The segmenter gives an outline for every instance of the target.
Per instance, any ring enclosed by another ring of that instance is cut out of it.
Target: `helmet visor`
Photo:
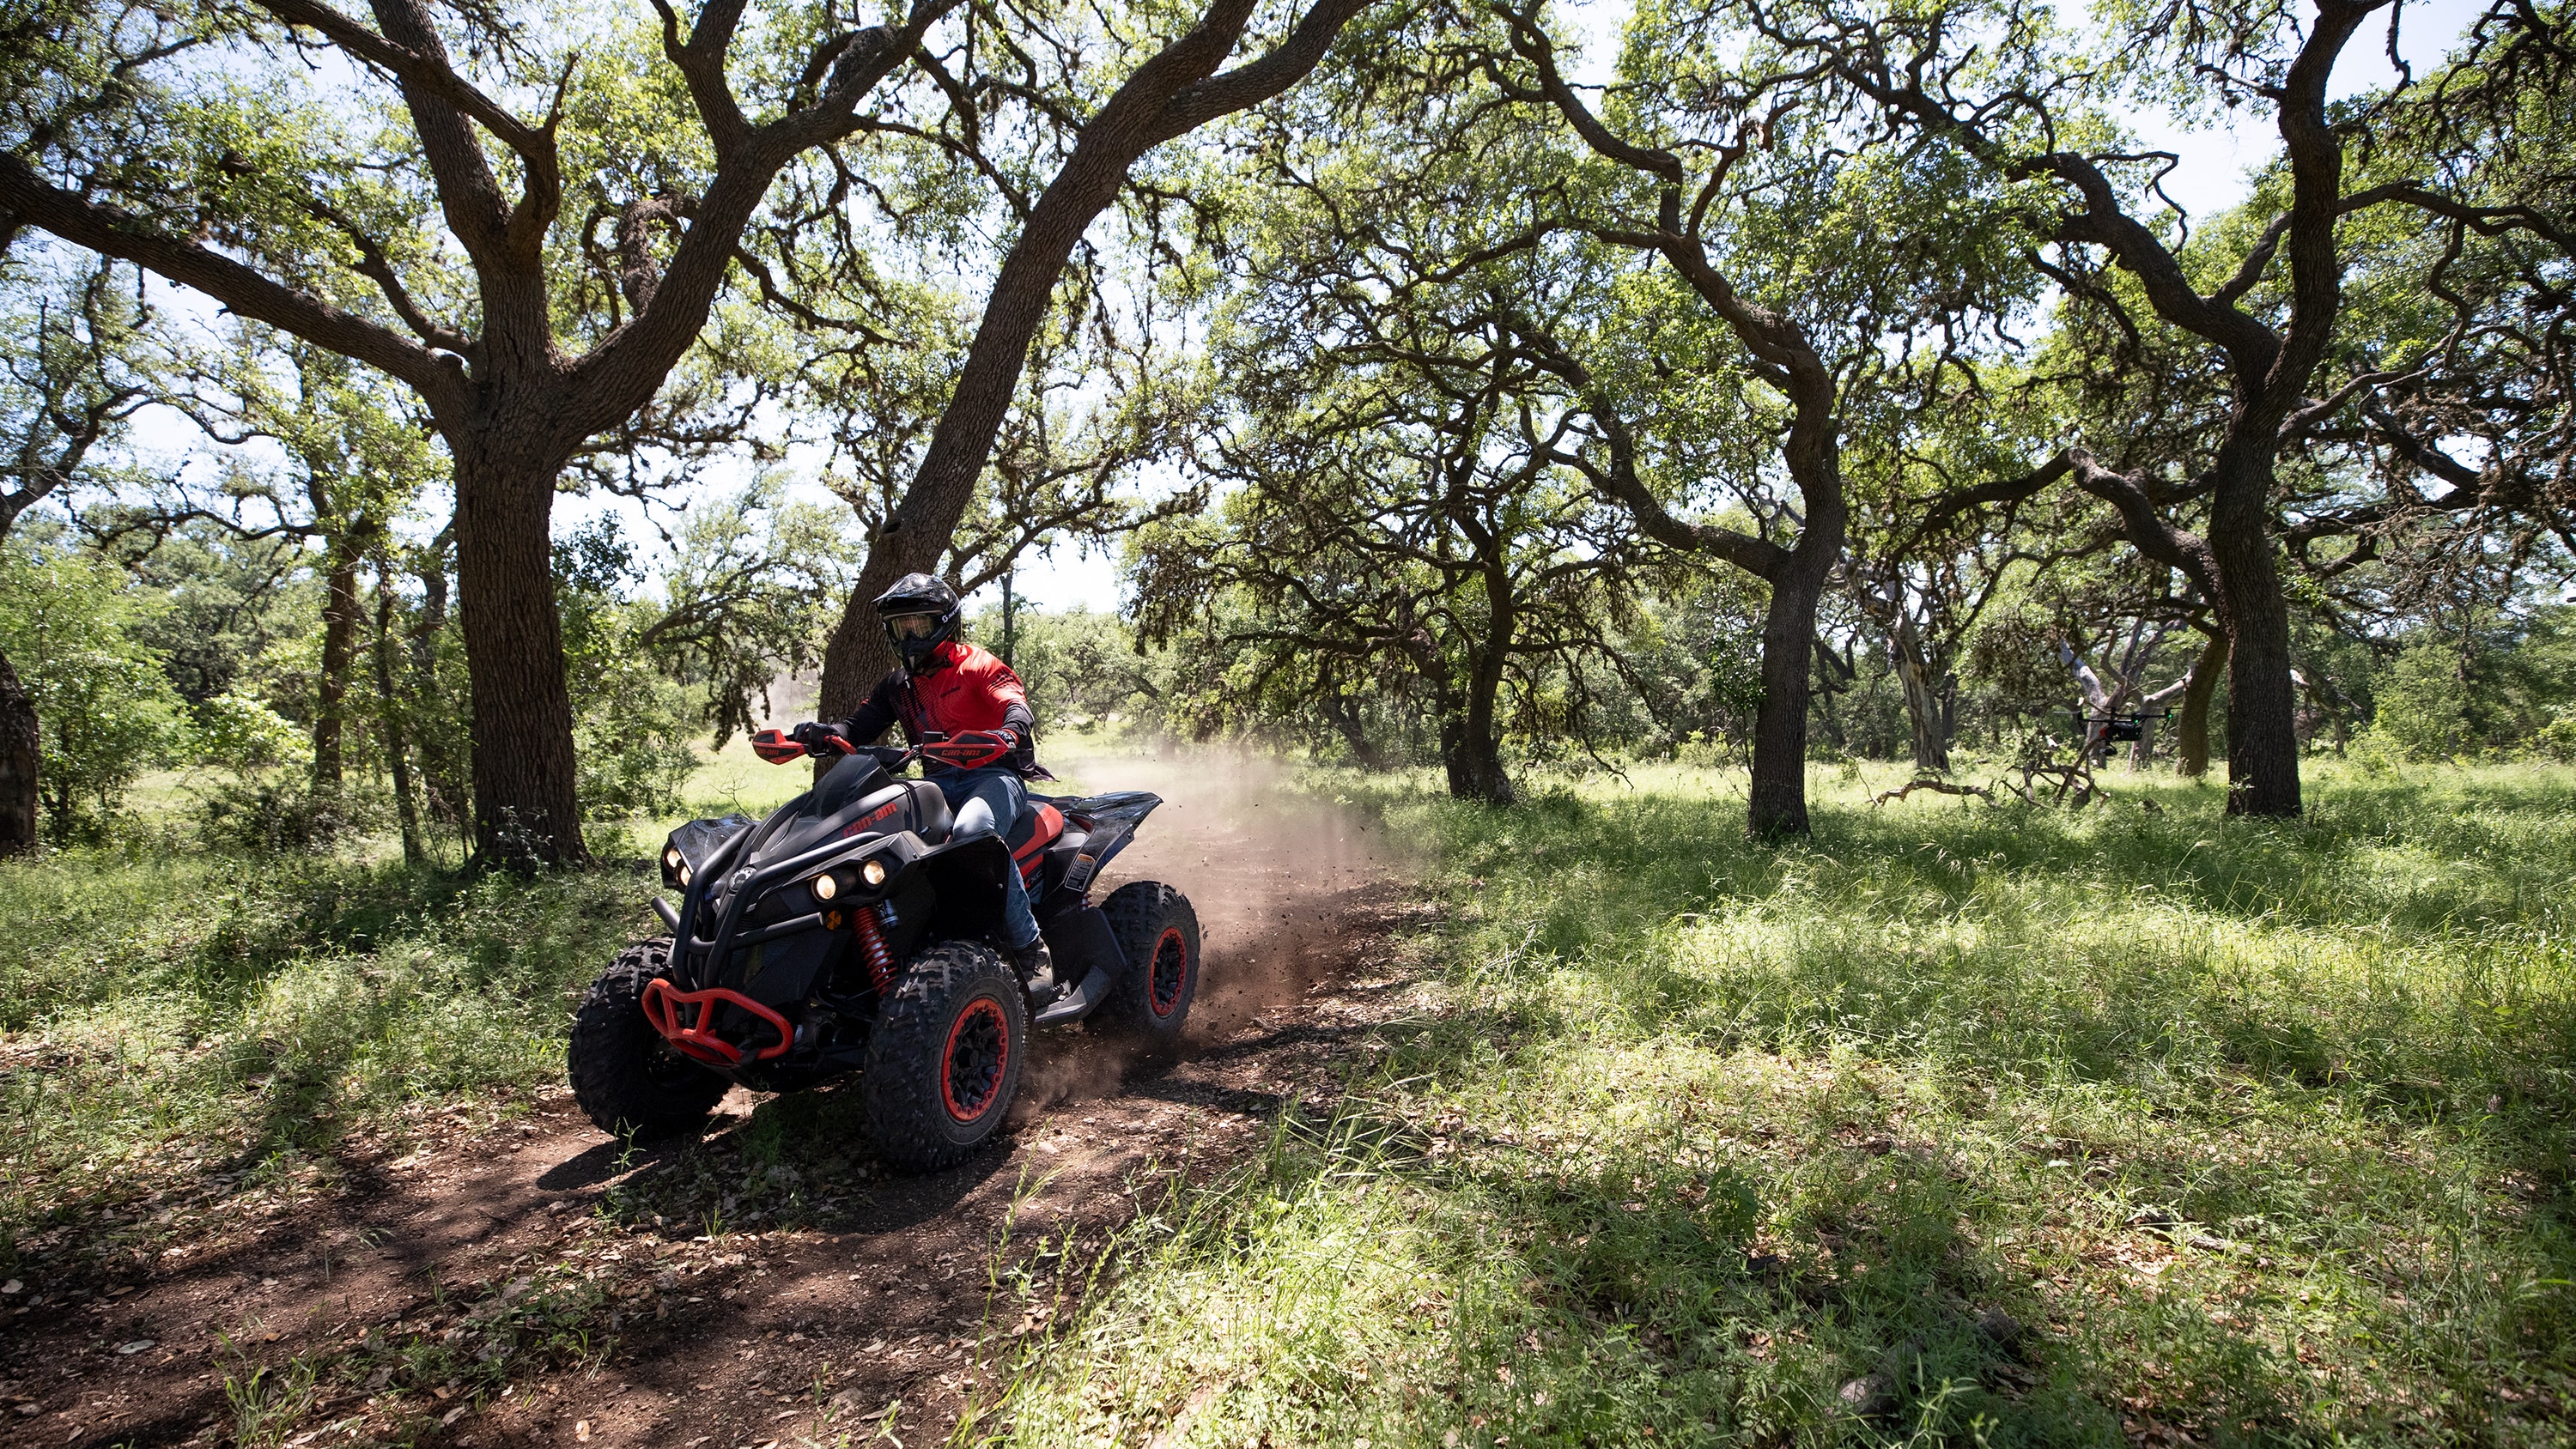
[[[938,632],[941,620],[939,616],[931,614],[902,614],[888,617],[885,622],[889,632],[896,640],[928,640]]]

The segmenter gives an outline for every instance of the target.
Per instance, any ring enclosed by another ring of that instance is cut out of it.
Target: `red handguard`
[[[754,750],[764,761],[774,764],[787,764],[806,758],[807,751],[804,745],[787,737],[785,733],[776,729],[767,729],[752,734],[750,738]]]
[[[924,744],[921,748],[924,755],[944,765],[959,769],[978,769],[1001,761],[1018,743],[1016,733],[1006,730],[990,731],[965,731],[946,739]]]
[[[855,753],[857,747],[830,725],[817,722],[798,726],[790,735],[810,753],[818,757],[835,758]]]

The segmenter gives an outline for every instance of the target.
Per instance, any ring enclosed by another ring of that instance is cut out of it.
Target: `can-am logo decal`
[[[845,827],[839,834],[844,839],[860,834],[873,825],[894,814],[900,807],[901,801],[887,804],[869,815]]]

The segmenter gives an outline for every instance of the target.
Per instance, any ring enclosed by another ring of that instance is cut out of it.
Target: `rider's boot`
[[[1009,958],[1026,985],[1031,1002],[1040,1007],[1050,1004],[1063,994],[1065,988],[1055,977],[1052,957],[1044,938],[1041,934],[1026,945],[1008,950]]]

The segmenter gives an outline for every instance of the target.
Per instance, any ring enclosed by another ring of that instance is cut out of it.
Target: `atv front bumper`
[[[640,1002],[650,1023],[676,1050],[702,1063],[730,1069],[747,1061],[764,1062],[786,1054],[793,1045],[793,1028],[780,1013],[737,991],[719,987],[690,992],[679,990],[664,978],[648,982]],[[775,1030],[777,1042],[749,1054],[711,1029],[716,1005],[720,1003],[738,1007]],[[694,1020],[684,1020],[682,1012],[694,1010]]]

